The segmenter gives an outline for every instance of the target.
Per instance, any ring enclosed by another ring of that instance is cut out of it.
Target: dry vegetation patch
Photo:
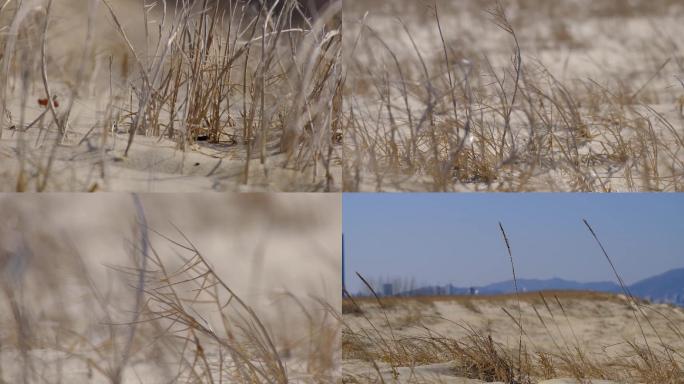
[[[339,379],[339,296],[322,293],[331,291],[340,270],[335,251],[323,245],[307,250],[311,242],[336,237],[338,223],[310,223],[317,214],[303,213],[298,202],[269,196],[234,197],[217,196],[205,197],[204,201],[225,203],[198,216],[203,207],[185,196],[167,197],[142,196],[137,201],[137,214],[129,196],[108,197],[97,194],[70,198],[66,195],[30,199],[0,198],[0,212],[7,219],[0,224],[0,383],[227,383],[333,383]],[[292,234],[273,227],[264,231],[264,221],[271,223],[298,222],[298,231],[311,231],[305,240],[294,240]],[[174,227],[164,224],[169,208],[182,212],[184,231],[155,229]],[[297,269],[281,274],[280,258]],[[306,205],[333,208],[327,202],[306,200]],[[300,207],[300,212],[287,210],[281,203]],[[331,287],[320,283],[319,276],[328,276]],[[242,203],[240,207],[227,208],[230,201]]]
[[[548,2],[536,0],[504,1],[400,1],[378,4],[349,0],[344,15],[346,60],[344,190],[470,191],[475,190],[521,191],[680,191],[683,172],[684,117],[680,100],[684,91],[684,58],[679,37],[684,6],[672,1],[595,2],[583,0]]]
[[[370,293],[369,297],[354,297],[346,293],[342,317],[344,326],[342,336],[343,382],[356,383],[361,382],[426,383],[434,382],[467,383],[489,382],[506,383],[569,383],[599,382],[612,383],[680,383],[684,378],[684,333],[681,328],[684,317],[684,308],[666,304],[654,304],[635,298],[625,286],[609,255],[591,225],[584,219],[585,225],[611,267],[623,291],[621,295],[594,292],[560,291],[519,292],[512,249],[503,225],[499,225],[510,261],[516,294],[489,295],[414,297],[408,296],[380,297],[361,274],[356,273]],[[411,322],[404,321],[408,312]]]
[[[244,0],[226,1],[69,1],[33,0],[0,4],[0,116],[0,174],[4,190],[30,191],[57,190],[247,190],[334,191],[341,187],[341,155],[339,111],[341,104],[341,32],[339,24],[340,2],[330,1],[312,19],[295,0],[287,0],[275,8]]]
[[[573,377],[578,380],[597,379],[652,383],[660,382],[675,383],[682,379],[684,358],[681,354],[684,344],[679,323],[684,320],[684,311],[678,307],[638,303],[650,316],[649,324],[641,319],[644,330],[637,326],[629,299],[619,295],[584,292],[561,291],[557,292],[529,293],[520,296],[522,313],[518,314],[516,296],[393,298],[394,304],[383,308],[367,299],[354,299],[361,313],[343,313],[345,328],[343,332],[343,362],[344,378],[350,382],[376,382],[381,375],[389,382],[429,382],[438,378],[424,369],[437,365],[448,363],[449,370],[438,377],[442,380],[461,377],[491,382],[534,382],[561,377]],[[422,310],[411,326],[402,326],[402,319],[409,308]],[[392,372],[408,368],[414,378],[399,375],[392,381]],[[517,324],[520,320],[523,326],[522,337]],[[647,341],[641,337],[644,331]]]

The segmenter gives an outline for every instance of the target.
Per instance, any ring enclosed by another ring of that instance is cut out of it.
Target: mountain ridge
[[[669,303],[684,306],[684,268],[675,268],[664,272],[638,281],[625,287],[634,296],[658,303]],[[517,287],[519,292],[532,292],[550,290],[566,290],[589,291],[612,293],[622,293],[622,288],[617,283],[608,281],[600,282],[580,282],[554,277],[547,279],[517,279]],[[393,295],[419,296],[426,295],[485,295],[515,293],[515,284],[513,279],[481,286],[467,287],[460,287],[450,284],[443,286],[425,286],[402,292],[392,292]]]

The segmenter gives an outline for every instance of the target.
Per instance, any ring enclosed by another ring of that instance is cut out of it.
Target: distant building
[[[384,285],[383,283],[383,288],[382,293],[383,291],[383,296],[392,296],[393,294],[393,285],[390,283],[385,283]]]

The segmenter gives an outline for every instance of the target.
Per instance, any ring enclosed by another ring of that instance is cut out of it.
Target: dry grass
[[[421,367],[447,363],[451,377],[462,377],[490,382],[497,381],[508,383],[535,383],[541,380],[570,377],[582,382],[601,379],[622,382],[665,383],[679,383],[684,375],[681,351],[667,344],[652,343],[654,336],[649,334],[648,342],[629,340],[623,342],[625,349],[619,353],[609,352],[612,346],[606,345],[603,353],[588,350],[580,341],[572,339],[572,333],[580,330],[568,331],[565,316],[598,316],[580,312],[593,305],[605,306],[607,302],[620,303],[626,314],[632,309],[625,300],[615,297],[605,299],[592,296],[589,302],[584,294],[563,299],[545,293],[546,307],[539,298],[536,305],[523,298],[521,302],[539,312],[536,322],[526,317],[526,325],[523,329],[523,342],[520,350],[509,342],[512,335],[505,336],[494,331],[485,332],[481,323],[448,320],[430,311],[424,311],[409,328],[402,327],[400,320],[402,308],[413,307],[410,298],[402,298],[393,309],[382,309],[369,303],[362,303],[357,313],[345,315],[346,327],[343,332],[343,369],[345,382],[393,382],[391,372],[408,369],[414,376],[413,382],[431,382]],[[514,297],[504,303],[491,305],[500,309],[500,316],[507,317],[511,330],[516,328],[517,315]],[[528,327],[538,327],[546,331],[555,344],[549,348],[528,334]],[[443,335],[431,325],[441,321],[459,329],[460,337]],[[371,367],[377,367],[373,374],[367,374],[372,368],[359,371],[348,365],[354,360],[363,362]],[[392,319],[391,332],[383,320],[386,315]],[[359,326],[366,319],[375,325]],[[658,329],[661,334],[670,333],[668,329]],[[405,382],[406,377],[400,379],[398,374],[396,382]],[[644,308],[657,310],[649,305],[641,304]],[[630,315],[622,321],[630,322]],[[349,316],[353,316],[358,319],[353,322]],[[479,315],[482,322],[487,316]],[[430,299],[426,298],[420,301],[426,303]],[[470,303],[485,302],[465,300]],[[665,314],[670,310],[659,309]],[[583,304],[579,307],[574,300]]]
[[[344,190],[352,191],[474,191],[681,191],[684,172],[682,153],[684,116],[680,114],[684,63],[676,20],[684,11],[678,2],[668,1],[619,3],[582,1],[546,2],[537,0],[448,2],[441,0],[371,5],[361,1],[350,1],[345,13],[344,47],[346,54]],[[626,35],[616,31],[627,22],[635,30]]]
[[[118,166],[133,167],[147,145],[167,148],[173,142],[176,152],[204,154],[203,161],[217,163],[203,172],[208,177],[219,173],[224,161],[234,164],[217,180],[230,179],[229,185],[214,189],[236,189],[241,185],[276,190],[286,189],[332,191],[340,189],[340,125],[338,117],[342,79],[340,64],[341,38],[339,22],[340,3],[333,1],[313,19],[306,17],[294,0],[287,0],[275,9],[240,0],[217,2],[204,0],[187,2],[141,2],[142,27],[119,15],[119,4],[101,0],[92,0],[78,6],[81,18],[70,22],[87,26],[83,42],[77,33],[54,36],[54,31],[72,28],[53,15],[64,4],[50,0],[3,2],[0,12],[0,64],[3,68],[0,84],[1,137],[11,135],[17,168],[5,171],[15,178],[14,190],[23,191],[108,189]],[[82,44],[82,49],[65,63],[60,47],[66,39],[71,45]],[[98,36],[104,34],[121,49],[105,57]],[[74,117],[83,104],[92,116],[85,123]],[[63,173],[55,171],[71,165],[76,180],[64,180]],[[140,137],[149,138],[143,147],[135,146]],[[178,167],[183,177],[183,160]]]
[[[593,292],[563,291],[548,291],[485,296],[381,297],[346,297],[343,303],[344,324],[342,345],[343,359],[343,382],[378,382],[425,383],[461,377],[489,382],[520,383],[534,383],[547,379],[570,377],[580,382],[602,379],[620,382],[665,383],[680,383],[684,378],[684,334],[680,326],[682,310],[653,304],[634,298],[627,292],[623,295]],[[442,369],[440,377],[430,376],[436,366]],[[407,312],[414,314],[410,325],[404,321]],[[460,307],[448,317],[439,312]],[[587,222],[587,226],[603,250],[598,237]],[[632,329],[630,336],[622,333],[626,328]]]
[[[482,302],[489,304],[499,304],[514,301],[519,298],[523,301],[536,305],[544,304],[538,292],[521,292],[519,293],[483,295],[483,294],[467,296],[463,295],[457,296],[440,295],[436,296],[396,297],[383,297],[383,305],[391,307],[396,303],[405,303],[408,301],[414,301],[420,303],[449,302],[453,302],[465,305],[477,305],[477,303]],[[561,290],[549,290],[543,292],[547,296],[558,297],[559,299],[570,300],[624,302],[624,298],[614,294],[602,292]],[[375,299],[371,297],[354,297],[355,302],[365,305],[373,303]],[[350,302],[346,301],[345,307],[352,312],[355,307]],[[646,302],[637,298],[638,302],[645,304]]]
[[[339,379],[339,335],[338,310],[322,296],[289,293],[286,289],[272,299],[271,310],[251,306],[263,291],[243,290],[239,295],[186,236],[178,231],[169,236],[157,232],[149,226],[141,202],[136,198],[137,213],[127,249],[130,259],[123,265],[108,257],[105,266],[94,262],[98,256],[80,254],[77,246],[55,229],[29,228],[21,210],[4,200],[0,206],[4,216],[11,218],[0,227],[0,368],[0,383],[78,382],[111,383],[145,382],[150,383],[332,383]],[[223,255],[229,259],[248,256]],[[296,326],[286,323],[299,318]]]

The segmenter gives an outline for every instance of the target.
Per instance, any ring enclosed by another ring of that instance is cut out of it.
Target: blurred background
[[[251,308],[273,338],[279,353],[294,366],[302,365],[304,371],[312,371],[310,356],[322,335],[311,332],[314,326],[328,329],[334,340],[336,327],[330,320],[330,308],[341,308],[341,197],[318,194],[92,194],[7,195],[0,196],[0,316],[0,379],[13,378],[16,373],[3,373],[22,350],[34,357],[39,349],[56,361],[55,353],[69,349],[69,353],[94,354],[88,358],[98,362],[102,357],[101,341],[125,346],[126,329],[134,314],[141,257],[142,220],[147,221],[150,255],[145,268],[147,289],[152,290],[154,276],[163,268],[151,261],[156,254],[169,274],[177,272],[176,281],[183,281],[193,254],[186,248],[194,246],[224,283]],[[217,307],[203,307],[198,303],[186,302],[188,313],[207,321],[207,327],[225,338]],[[142,345],[153,345],[160,329],[138,328],[141,345],[138,352],[146,350]],[[176,289],[188,299],[194,295],[195,286],[178,284]],[[80,379],[84,368],[70,366],[68,378]],[[108,323],[120,324],[118,335],[108,335]],[[138,197],[144,218],[133,202]],[[148,355],[141,355],[144,364],[152,364]],[[337,353],[335,345],[329,345],[329,354]],[[46,370],[57,368],[41,360]]]

